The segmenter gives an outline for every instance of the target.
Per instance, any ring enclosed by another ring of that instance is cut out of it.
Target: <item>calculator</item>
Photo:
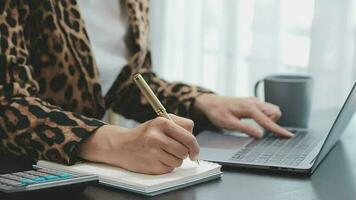
[[[58,191],[62,191],[66,189],[70,191],[74,190],[78,191],[78,189],[82,191],[86,186],[96,184],[98,183],[98,176],[68,172],[64,171],[60,171],[34,166],[32,170],[18,172],[5,174],[0,174],[0,197],[24,196],[28,196],[30,194],[44,194],[49,192],[52,193]]]

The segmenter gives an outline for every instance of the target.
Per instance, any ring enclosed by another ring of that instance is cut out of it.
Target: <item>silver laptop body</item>
[[[248,168],[255,168],[294,172],[308,174],[312,174],[324,158],[337,142],[355,114],[356,108],[356,82],[353,87],[341,109],[337,110],[322,110],[313,112],[308,130],[292,128],[286,128],[295,133],[295,137],[291,139],[285,139],[274,136],[270,133],[266,133],[262,139],[255,139],[248,137],[243,134],[234,132],[220,132],[204,131],[196,137],[200,145],[200,159],[216,162],[226,166],[232,166]]]

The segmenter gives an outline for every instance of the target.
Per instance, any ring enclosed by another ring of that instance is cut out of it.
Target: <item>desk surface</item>
[[[224,169],[224,175],[222,179],[209,182],[183,189],[152,197],[152,199],[168,199],[172,200],[179,199],[199,200],[216,199],[221,199],[225,200],[234,199],[247,199],[251,200],[256,199],[300,199],[307,200],[311,199],[336,200],[334,199],[350,200],[356,198],[356,149],[355,145],[356,141],[356,118],[337,144],[322,163],[314,174],[310,177],[298,177],[286,175],[271,174],[267,172],[259,172],[236,169]],[[119,190],[114,190],[104,187],[89,187],[76,199],[89,200],[97,200],[146,199],[150,198]]]

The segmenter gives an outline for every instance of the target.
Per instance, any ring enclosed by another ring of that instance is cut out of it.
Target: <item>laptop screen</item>
[[[351,119],[355,116],[356,106],[356,83],[355,83],[345,102],[336,118],[336,119],[332,125],[328,135],[325,140],[321,150],[314,163],[312,168],[312,172],[314,172],[317,167],[327,154],[330,150],[333,147],[347,127]]]

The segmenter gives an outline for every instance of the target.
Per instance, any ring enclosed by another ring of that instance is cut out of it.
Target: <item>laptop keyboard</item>
[[[306,157],[313,149],[317,144],[318,140],[312,135],[314,134],[309,134],[305,131],[291,131],[296,135],[290,139],[284,139],[269,133],[262,139],[257,139],[252,141],[241,149],[234,155],[229,159],[232,161],[244,162],[260,164],[281,165],[298,166]]]

